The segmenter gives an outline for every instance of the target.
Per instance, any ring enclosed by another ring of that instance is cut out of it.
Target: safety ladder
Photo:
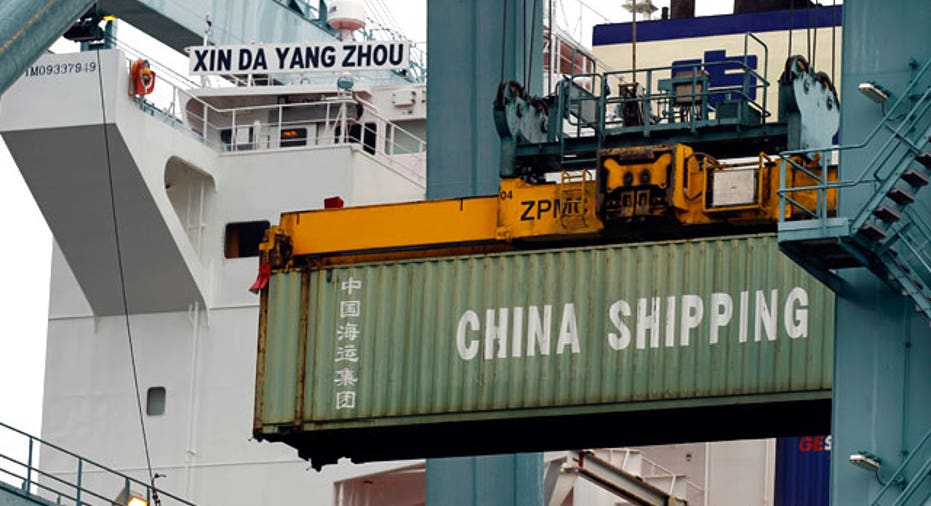
[[[589,226],[587,216],[591,213],[595,202],[589,202],[589,184],[594,180],[589,169],[575,170],[562,169],[559,189],[560,203],[560,223],[565,228],[576,228],[580,223],[583,228]]]

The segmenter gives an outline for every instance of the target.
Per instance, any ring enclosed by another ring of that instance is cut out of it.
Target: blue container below
[[[805,436],[803,437],[781,438],[777,440],[774,506],[829,506],[831,443],[831,436]]]

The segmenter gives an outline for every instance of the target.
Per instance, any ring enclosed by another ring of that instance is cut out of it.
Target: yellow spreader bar
[[[280,229],[291,241],[291,254],[295,257],[363,254],[367,257],[377,253],[382,257],[390,257],[391,251],[407,251],[446,246],[462,247],[495,242],[497,223],[497,196],[388,204],[323,210],[286,213],[281,215]]]

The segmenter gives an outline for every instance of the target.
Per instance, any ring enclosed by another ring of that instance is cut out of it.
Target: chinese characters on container
[[[357,392],[355,387],[358,381],[359,344],[358,339],[360,335],[359,321],[361,317],[361,301],[352,297],[354,293],[362,290],[362,280],[357,280],[350,276],[348,280],[344,281],[340,284],[339,317],[336,334],[337,342],[334,361],[336,365],[334,382],[336,386],[336,410],[350,410],[356,408]]]

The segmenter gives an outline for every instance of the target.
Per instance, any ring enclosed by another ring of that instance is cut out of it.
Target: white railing
[[[652,478],[669,478],[669,483],[668,488],[665,492],[672,495],[675,490],[677,483],[681,480],[685,481],[687,500],[696,497],[703,497],[704,491],[703,487],[681,476],[681,473],[676,473],[652,460],[643,455],[642,451],[629,448],[627,448],[601,450],[609,452],[609,462],[616,463],[615,455],[620,454],[620,463],[619,467],[626,470],[632,454],[638,454],[641,462],[641,477],[648,480]]]
[[[166,506],[194,506],[193,504],[156,487],[155,480],[162,475],[155,474],[151,482],[142,481],[108,467],[87,459],[61,447],[0,422],[0,434],[15,447],[24,451],[8,454],[0,453],[0,481],[10,485],[2,486],[7,492],[27,498],[27,502],[52,504],[68,506],[110,506],[125,504],[155,503],[156,499]],[[60,469],[53,471],[39,465],[38,459],[41,452],[43,461],[50,460],[57,462]],[[129,502],[130,497],[137,497],[139,502]]]
[[[231,85],[245,87],[260,87],[306,85],[334,85],[344,72],[326,71],[316,71],[314,72],[299,72],[267,74],[248,74],[244,75],[224,74],[219,74],[201,83],[200,87],[223,87]],[[352,73],[352,78],[356,84],[381,85],[397,85],[406,81],[393,71],[365,71]]]
[[[340,144],[355,144],[360,146],[362,151],[392,170],[421,185],[425,184],[426,141],[380,115],[375,106],[348,93],[327,97],[320,101],[227,108],[217,108],[185,89],[194,86],[190,80],[149,60],[158,77],[155,92],[144,99],[136,99],[136,104],[144,111],[191,135],[218,152],[247,152],[308,148]],[[284,137],[286,131],[292,137]],[[163,80],[162,75],[171,77]]]

